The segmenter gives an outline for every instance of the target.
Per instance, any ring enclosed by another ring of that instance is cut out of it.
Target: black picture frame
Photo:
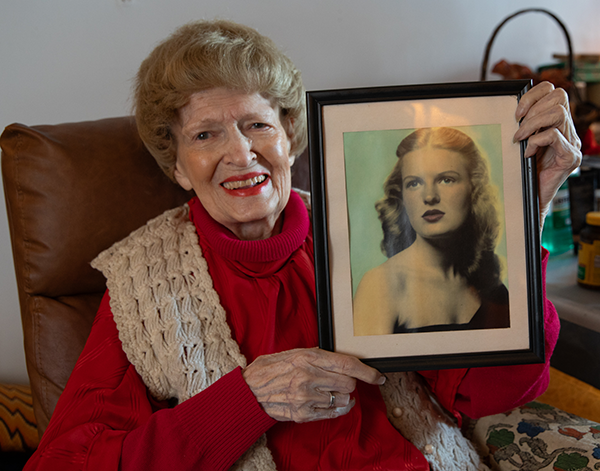
[[[512,137],[519,126],[514,117],[518,100],[532,86],[529,80],[451,83],[312,91],[307,92],[310,169],[315,260],[315,269],[320,348],[350,354],[381,371],[423,370],[537,363],[545,361],[540,238],[535,160],[523,158],[526,142],[514,143]],[[378,247],[381,240],[381,225],[379,239],[357,231],[364,226],[370,231],[377,217],[361,207],[363,201],[373,203],[377,178],[391,169],[389,150],[392,142],[417,129],[447,127],[467,133],[485,153],[493,152],[495,161],[489,164],[502,169],[489,172],[502,183],[496,184],[502,209],[499,213],[504,228],[506,272],[504,282],[508,287],[510,327],[465,329],[454,331],[423,331],[356,336],[352,310],[355,291],[370,263],[377,267],[372,245]],[[481,136],[486,145],[478,143],[474,135]]]

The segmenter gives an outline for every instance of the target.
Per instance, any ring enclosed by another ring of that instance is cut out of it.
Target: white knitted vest
[[[189,219],[189,207],[185,205],[164,213],[99,255],[91,264],[107,277],[111,308],[125,353],[154,397],[160,400],[175,398],[182,402],[203,390],[238,366],[246,367],[246,360],[231,335],[225,312],[213,287],[206,261],[202,255],[194,225]],[[403,435],[425,454],[433,470],[446,471],[486,470],[473,447],[463,436],[457,426],[430,396],[420,376],[413,373],[389,373],[387,383],[381,388],[391,422]],[[275,465],[263,435],[238,461],[232,469],[259,471],[276,470]]]

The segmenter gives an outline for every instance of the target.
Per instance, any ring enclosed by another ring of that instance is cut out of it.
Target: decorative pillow
[[[4,452],[11,451],[32,451],[37,447],[39,440],[38,433],[33,411],[31,390],[29,386],[25,386],[0,384],[0,451]]]
[[[548,405],[537,402],[532,402],[508,412],[482,418],[469,424],[464,432],[474,443],[481,455],[485,457],[492,469],[505,471],[525,470],[529,471],[548,470],[561,471],[600,470],[600,424],[565,412]]]

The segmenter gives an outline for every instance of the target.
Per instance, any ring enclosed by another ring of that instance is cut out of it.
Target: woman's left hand
[[[538,178],[540,221],[540,228],[550,208],[550,204],[558,189],[573,170],[579,166],[582,158],[580,140],[576,133],[570,111],[567,93],[562,89],[556,89],[550,82],[542,82],[534,87],[522,96],[516,111],[516,119],[522,121],[519,129],[514,137],[515,142],[528,139],[525,157],[536,157]]]
[[[382,385],[385,381],[385,376],[373,368],[363,363],[356,357],[314,348],[299,348],[267,355],[259,356],[242,371],[243,377],[265,412],[274,419],[281,421],[293,421],[299,423],[317,420],[335,418],[348,413],[356,403],[350,394],[354,391],[357,379],[372,384]]]

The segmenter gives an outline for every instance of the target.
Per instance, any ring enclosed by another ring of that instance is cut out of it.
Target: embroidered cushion
[[[550,470],[559,471],[600,470],[600,424],[588,420],[539,402],[532,402],[506,413],[482,418],[472,423],[465,432],[478,448],[482,456],[486,457],[491,469],[504,471],[527,470]]]

